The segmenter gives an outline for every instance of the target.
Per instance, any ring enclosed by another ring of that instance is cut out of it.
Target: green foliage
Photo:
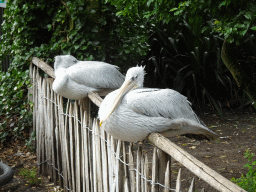
[[[51,22],[51,18],[46,18],[47,13],[51,12],[53,5],[49,5],[42,3],[40,4],[34,1],[17,1],[11,0],[7,2],[7,7],[5,10],[4,21],[2,25],[2,33],[1,50],[0,55],[2,60],[3,59],[8,56],[12,61],[11,68],[17,68],[22,71],[26,70],[31,56],[45,57],[49,57],[49,54],[43,53],[45,46],[43,45],[49,43],[51,33],[49,33],[47,27],[47,23]],[[42,17],[45,19],[40,19]],[[49,9],[49,11],[46,10]]]
[[[187,96],[189,100],[196,104],[198,106],[208,108],[208,104],[211,104],[212,108],[216,109],[219,115],[222,115],[222,107],[221,103],[227,104],[227,102],[239,96],[238,93],[238,88],[230,73],[223,63],[220,57],[220,51],[223,40],[212,35],[207,31],[203,34],[199,31],[194,31],[191,25],[186,20],[182,19],[178,20],[170,27],[166,24],[158,25],[155,33],[151,35],[149,43],[151,46],[151,50],[148,55],[148,60],[142,63],[147,65],[146,70],[147,74],[145,77],[146,86],[159,87],[165,88],[168,87],[174,89]],[[197,25],[198,28],[206,24],[201,20],[197,20],[192,25]]]
[[[247,149],[244,155],[244,157],[248,159],[248,163],[247,163],[243,166],[246,167],[248,169],[248,173],[245,175],[242,174],[241,177],[236,179],[233,177],[231,180],[244,189],[249,192],[254,192],[256,188],[256,161],[252,161],[252,159],[255,155],[256,154],[252,153],[250,149]]]
[[[219,5],[219,9],[220,13],[218,18],[219,19],[214,21],[215,26],[215,30],[217,31],[227,39],[229,43],[234,42],[235,39],[239,40],[246,34],[248,30],[252,30],[255,28],[256,22],[256,2],[254,1],[247,1],[233,2],[225,0],[220,4]],[[235,14],[229,9],[236,9],[240,11]],[[237,41],[238,45],[239,41]]]
[[[122,1],[118,0],[106,0],[106,2],[110,2],[112,5],[116,6],[117,11],[117,15],[120,15],[128,17],[132,20],[136,20],[136,18],[145,18],[151,20],[151,19],[155,19],[159,21],[164,21],[162,22],[167,23],[172,20],[172,15],[168,14],[169,10],[175,6],[180,1],[168,0],[150,0],[146,1],[134,0],[126,0]]]
[[[22,66],[26,68],[29,60],[33,55],[43,59],[48,63],[52,63],[53,57],[59,54],[71,54],[81,60],[98,60],[112,62],[115,64],[127,64],[146,54],[148,48],[146,43],[147,38],[143,24],[138,20],[131,22],[129,20],[121,19],[113,13],[116,8],[108,4],[101,4],[100,1],[87,1],[79,0],[71,1],[57,0],[27,1],[23,0],[17,1],[11,0],[7,2],[7,7],[5,10],[5,20],[2,26],[2,37],[0,57],[4,58],[8,55],[13,60],[12,67]]]
[[[23,176],[28,183],[33,185],[37,185],[41,183],[41,178],[37,176],[37,167],[33,167],[32,169],[26,169],[24,168],[20,169],[20,171],[19,175]]]
[[[208,21],[214,25],[213,32],[218,32],[220,36],[224,37],[230,43],[235,41],[238,45],[243,36],[248,32],[252,33],[252,30],[256,30],[256,1],[247,1],[245,0],[241,1],[221,0],[216,1],[188,1],[180,2],[178,6],[170,10],[175,17],[180,16],[184,17],[185,9],[192,17],[197,16],[202,12],[209,14],[214,18]]]
[[[35,142],[34,144],[36,137],[36,132],[34,132],[36,131],[32,132],[29,140],[25,140],[26,144],[26,145],[30,151],[35,151]]]
[[[12,136],[19,137],[22,135],[23,130],[31,126],[32,120],[32,115],[29,109],[32,107],[32,103],[29,103],[26,96],[27,89],[30,85],[30,81],[28,77],[28,70],[23,72],[19,71],[14,68],[7,73],[1,72],[0,75],[0,114],[2,120],[0,124],[0,141],[4,141],[11,138]]]
[[[128,16],[133,20],[137,17],[151,18],[155,18],[159,21],[161,21],[164,23],[171,23],[178,18],[189,19],[193,22],[194,17],[200,17],[202,18],[206,15],[211,15],[212,18],[207,21],[215,26],[212,31],[214,32],[218,32],[220,36],[228,40],[230,43],[235,41],[239,44],[240,39],[244,36],[246,32],[256,30],[256,0],[249,1],[245,0],[240,1],[222,0],[213,1],[209,0],[201,1],[203,0],[195,1],[190,0],[186,1],[180,0],[181,1],[153,0],[142,1],[136,0],[106,0],[116,6],[119,11],[117,14],[119,15]],[[192,26],[195,31],[199,30],[203,32],[207,28],[197,28],[196,26]],[[189,25],[191,23],[188,21]]]
[[[246,32],[254,32],[250,28],[255,25],[256,12],[254,8],[255,1],[236,1],[224,0],[212,1],[208,0],[204,1],[181,1],[149,0],[145,1],[131,0],[126,0],[122,1],[116,0],[107,0],[117,8],[117,14],[132,21],[140,19],[151,23],[156,26],[151,28],[152,33],[149,38],[150,50],[148,55],[148,61],[143,61],[147,66],[146,86],[169,87],[179,91],[189,97],[190,101],[195,101],[206,106],[209,102],[222,116],[222,104],[231,106],[230,102],[237,107],[244,101],[239,98],[243,93],[238,87],[226,67],[224,66],[220,56],[223,39],[227,38],[229,42],[236,40],[237,44],[244,41]]]

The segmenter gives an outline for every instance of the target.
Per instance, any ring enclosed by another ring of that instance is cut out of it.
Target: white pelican
[[[119,89],[112,92],[107,95],[101,104],[98,114],[100,121],[100,125],[110,134],[115,138],[118,139],[131,142],[141,141],[145,139],[147,135],[153,132],[162,132],[163,135],[168,137],[178,135],[189,134],[203,136],[209,139],[216,139],[218,136],[202,124],[190,106],[191,105],[187,98],[176,91],[171,89],[167,89],[143,88],[144,74],[144,67],[137,67],[139,66],[128,69],[125,81]]]
[[[70,55],[55,56],[54,70],[55,72],[55,79],[53,83],[53,90],[60,95],[69,99],[73,99],[77,100],[85,98],[89,92],[101,90],[105,88],[119,88],[124,81],[124,76],[118,71],[118,67],[104,62],[94,61],[79,61],[74,57]]]

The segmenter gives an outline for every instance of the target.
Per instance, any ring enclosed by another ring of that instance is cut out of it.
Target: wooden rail
[[[32,63],[39,67],[41,69],[47,74],[53,78],[55,78],[55,76],[54,69],[49,65],[43,61],[37,58],[38,57],[33,57],[32,59]]]
[[[228,192],[247,192],[218,173],[207,166],[185,151],[174,143],[160,134],[158,133],[151,133],[148,138],[154,145],[168,154],[192,172],[197,176],[219,191]],[[55,77],[53,68],[46,63],[35,57],[33,57],[32,62],[44,71],[49,75],[54,78]],[[91,101],[99,107],[103,99],[95,92],[87,94]],[[106,94],[107,92],[103,93]]]

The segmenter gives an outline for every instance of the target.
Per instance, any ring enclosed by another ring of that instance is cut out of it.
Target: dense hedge
[[[107,61],[119,65],[134,62],[138,58],[146,54],[147,48],[147,37],[140,27],[129,21],[124,19],[122,20],[116,16],[113,10],[113,6],[102,4],[98,1],[88,1],[78,0],[74,1],[54,0],[44,0],[40,1],[26,0],[17,1],[9,0],[5,12],[5,21],[2,26],[3,33],[2,38],[1,51],[0,55],[2,58],[8,55],[13,59],[12,66],[24,66],[24,61],[28,61],[33,55],[43,59],[47,62],[51,63],[54,56],[60,54],[71,54],[82,60],[96,60]]]

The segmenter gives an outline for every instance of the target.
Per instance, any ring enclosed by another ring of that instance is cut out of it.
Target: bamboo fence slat
[[[180,192],[181,184],[181,169],[180,167],[178,174],[176,184],[176,192]]]
[[[145,156],[144,171],[144,175],[147,180],[149,180],[149,165],[148,156],[146,152]],[[149,184],[146,180],[145,182],[145,192],[148,192],[149,190]]]
[[[140,179],[141,177],[139,173],[141,173],[140,165],[141,155],[141,148],[139,147],[137,151],[136,166],[137,171],[136,174],[136,192],[140,192],[140,187],[141,179]]]
[[[96,138],[95,136],[96,144],[96,158],[97,162],[96,166],[97,174],[98,190],[100,192],[104,191],[103,190],[103,185],[102,187],[103,182],[102,175],[102,165],[101,150],[100,146],[101,146],[100,133],[99,127],[96,122],[96,118],[94,124],[95,124],[95,128]]]
[[[54,105],[54,115],[55,121],[54,125],[55,125],[52,131],[54,141],[53,144],[54,151],[53,155],[54,154],[52,159],[52,163],[56,168],[57,166],[57,142],[55,130],[58,129],[59,123],[58,116],[59,118],[58,111],[59,113],[58,108],[58,106],[56,105]],[[59,181],[59,177],[57,173],[58,173],[56,169],[54,169],[55,176],[54,177],[54,182],[56,186],[57,184],[58,179]],[[58,95],[54,94],[54,103],[57,103],[57,96]]]
[[[51,158],[51,136],[50,132],[52,127],[51,124],[51,117],[52,117],[50,113],[51,113],[50,110],[50,105],[51,105],[49,100],[46,100],[46,108],[47,108],[45,112],[46,112],[47,115],[44,116],[48,119],[46,120],[47,124],[45,128],[46,134],[46,159],[50,160]],[[52,177],[52,166],[51,166],[47,164],[47,173],[50,177],[51,179]],[[49,85],[47,81],[46,86],[46,97],[49,98],[50,98]]]
[[[120,158],[121,142],[119,139],[117,142],[116,154],[116,158],[114,159],[115,163],[114,173],[115,177],[114,182],[115,182],[116,190],[117,192],[121,191],[120,192],[122,191],[120,184],[122,180],[121,176],[120,163],[119,158]]]
[[[59,96],[58,95],[57,100],[58,108],[57,108],[59,112],[58,115],[58,127],[57,125],[55,129],[56,145],[56,150],[57,164],[56,166],[60,173],[62,173],[62,154],[61,147],[62,149],[61,143],[62,139],[60,133],[61,135],[61,131],[63,128],[63,120],[62,122],[63,115],[62,117],[63,109],[63,102],[61,97]],[[59,176],[58,174],[58,178],[59,184],[62,188],[63,186],[63,179],[60,174]]]
[[[169,190],[168,188],[171,188],[170,187],[170,165],[169,167],[170,161],[168,161],[167,164],[165,174],[165,180],[164,185],[167,187],[169,187],[167,188],[166,189],[165,187],[164,192],[168,192]]]
[[[191,184],[191,185],[188,192],[195,192],[195,179],[193,177]]]
[[[140,181],[141,179],[140,188],[141,188],[140,191],[143,192],[144,192],[145,187],[144,182],[145,181],[144,178],[144,156],[142,155],[141,154],[140,165],[139,164],[141,171],[140,171],[143,175],[142,177],[140,174]]]
[[[46,160],[45,154],[46,156],[45,149],[45,129],[47,120],[46,122],[45,119],[45,112],[46,100],[44,99],[41,102],[41,107],[39,107],[43,110],[41,112],[42,116],[40,124],[41,122],[41,146],[42,150],[41,159],[42,157],[41,162],[47,161]],[[45,79],[43,79],[42,84],[42,93],[41,93],[43,97],[45,98],[46,94],[45,93]],[[45,174],[46,168],[46,164],[42,164],[42,173]]]
[[[64,171],[63,172],[64,177],[66,178],[64,182],[66,187],[65,190],[66,192],[68,187],[69,189],[71,186],[71,172],[69,163],[70,161],[69,155],[68,155],[70,150],[69,149],[67,142],[68,138],[67,136],[68,132],[68,116],[64,116],[66,117],[63,117],[64,123],[62,131],[63,145],[63,155],[62,153],[63,159],[63,167],[65,167]],[[68,101],[66,108],[66,111],[68,111],[69,103]]]
[[[107,152],[106,141],[105,143],[106,136],[105,132],[102,128],[101,131],[101,136],[102,140],[101,138],[102,159],[102,168],[103,184],[103,190],[104,192],[108,192],[109,187],[108,178],[108,165]]]
[[[135,192],[136,187],[135,182],[136,184],[135,179],[135,173],[134,168],[135,170],[134,161],[132,150],[132,144],[130,144],[129,147],[129,168],[130,182],[131,192]]]
[[[88,157],[89,151],[88,153],[89,145],[88,141],[89,137],[89,133],[87,128],[86,127],[86,116],[84,113],[83,126],[83,130],[84,136],[83,140],[84,144],[84,156],[83,154],[84,160],[84,165],[85,179],[84,184],[86,185],[85,189],[87,190],[85,191],[90,191],[90,177],[89,170],[90,172],[89,167],[89,155]]]
[[[69,109],[69,136],[70,152],[70,160],[71,172],[72,178],[71,176],[72,186],[73,190],[76,191],[76,187],[75,182],[76,184],[75,170],[74,153],[74,136],[73,129],[74,125],[73,118],[73,107],[71,102],[68,104],[70,104]]]
[[[152,165],[152,183],[156,183],[158,182],[157,177],[158,173],[158,169],[157,169],[158,167],[157,154],[157,150],[156,146],[153,150],[153,154]],[[158,186],[156,185],[152,185],[151,190],[153,192],[159,191],[158,190]]]

